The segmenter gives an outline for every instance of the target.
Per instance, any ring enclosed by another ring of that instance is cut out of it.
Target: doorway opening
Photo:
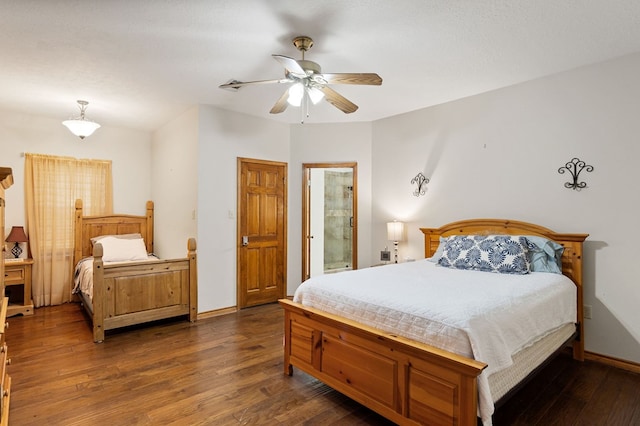
[[[349,270],[357,268],[357,163],[305,163],[303,169],[303,281],[313,276]]]

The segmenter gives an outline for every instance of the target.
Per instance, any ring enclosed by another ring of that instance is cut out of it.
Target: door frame
[[[278,298],[285,298],[287,294],[287,289],[288,285],[287,278],[287,267],[288,215],[288,163],[279,161],[264,160],[251,158],[237,157],[237,196],[236,229],[236,305],[238,310],[250,306],[240,303],[246,300],[242,291],[241,275],[240,271],[241,265],[242,235],[242,230],[240,217],[241,211],[241,205],[244,195],[241,191],[242,185],[242,165],[246,163],[263,164],[276,166],[280,166],[284,168],[283,209],[283,263],[282,267],[283,275],[283,284]]]
[[[358,226],[357,193],[357,162],[333,162],[329,163],[303,163],[302,202],[302,282],[310,277],[311,244],[310,243],[310,203],[311,205],[309,185],[310,170],[317,168],[348,168],[352,169],[353,175],[353,196],[352,200],[353,206],[353,224],[352,247],[352,269],[357,269],[357,260],[358,256],[357,245]]]

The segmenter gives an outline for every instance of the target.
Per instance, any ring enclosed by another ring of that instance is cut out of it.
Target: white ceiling
[[[291,41],[295,35],[309,35],[316,42],[305,58],[319,63],[325,72],[377,72],[383,79],[382,86],[331,86],[361,108],[348,116],[325,102],[312,107],[308,123],[376,120],[585,65],[640,51],[640,1],[632,0],[262,0],[0,0],[0,109],[64,119],[77,114],[76,99],[90,101],[86,116],[105,125],[126,127],[148,131],[156,129],[195,104],[205,104],[289,123],[299,122],[300,112],[293,107],[276,116],[268,112],[284,90],[283,84],[248,86],[235,93],[217,87],[233,78],[244,81],[282,78],[284,69],[270,55],[277,54],[301,58]]]

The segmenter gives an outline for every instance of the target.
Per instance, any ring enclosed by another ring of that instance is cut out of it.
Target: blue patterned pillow
[[[489,272],[515,274],[526,274],[530,272],[530,264],[527,254],[527,242],[525,238],[520,236],[498,235],[467,235],[463,236],[453,236],[446,239],[442,256],[438,261],[438,265],[457,269],[476,270]]]

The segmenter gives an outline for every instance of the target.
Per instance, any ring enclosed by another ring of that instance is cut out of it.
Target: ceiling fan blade
[[[299,78],[303,78],[307,76],[305,71],[295,59],[286,56],[273,54],[272,57],[278,61],[288,72],[295,76]]]
[[[355,112],[359,107],[353,103],[332,89],[327,86],[322,86],[317,88],[322,91],[325,95],[326,100],[333,105],[342,111],[347,114]]]
[[[271,114],[277,114],[281,113],[285,111],[288,105],[289,89],[287,89],[274,105],[270,111]]]
[[[234,91],[237,91],[239,88],[247,85],[264,84],[281,83],[290,82],[290,79],[276,79],[274,80],[265,80],[245,82],[235,80],[231,80],[225,84],[219,85],[219,88],[226,89]]]
[[[366,85],[382,85],[382,78],[378,74],[374,73],[323,73],[322,76],[328,84],[343,84]]]

